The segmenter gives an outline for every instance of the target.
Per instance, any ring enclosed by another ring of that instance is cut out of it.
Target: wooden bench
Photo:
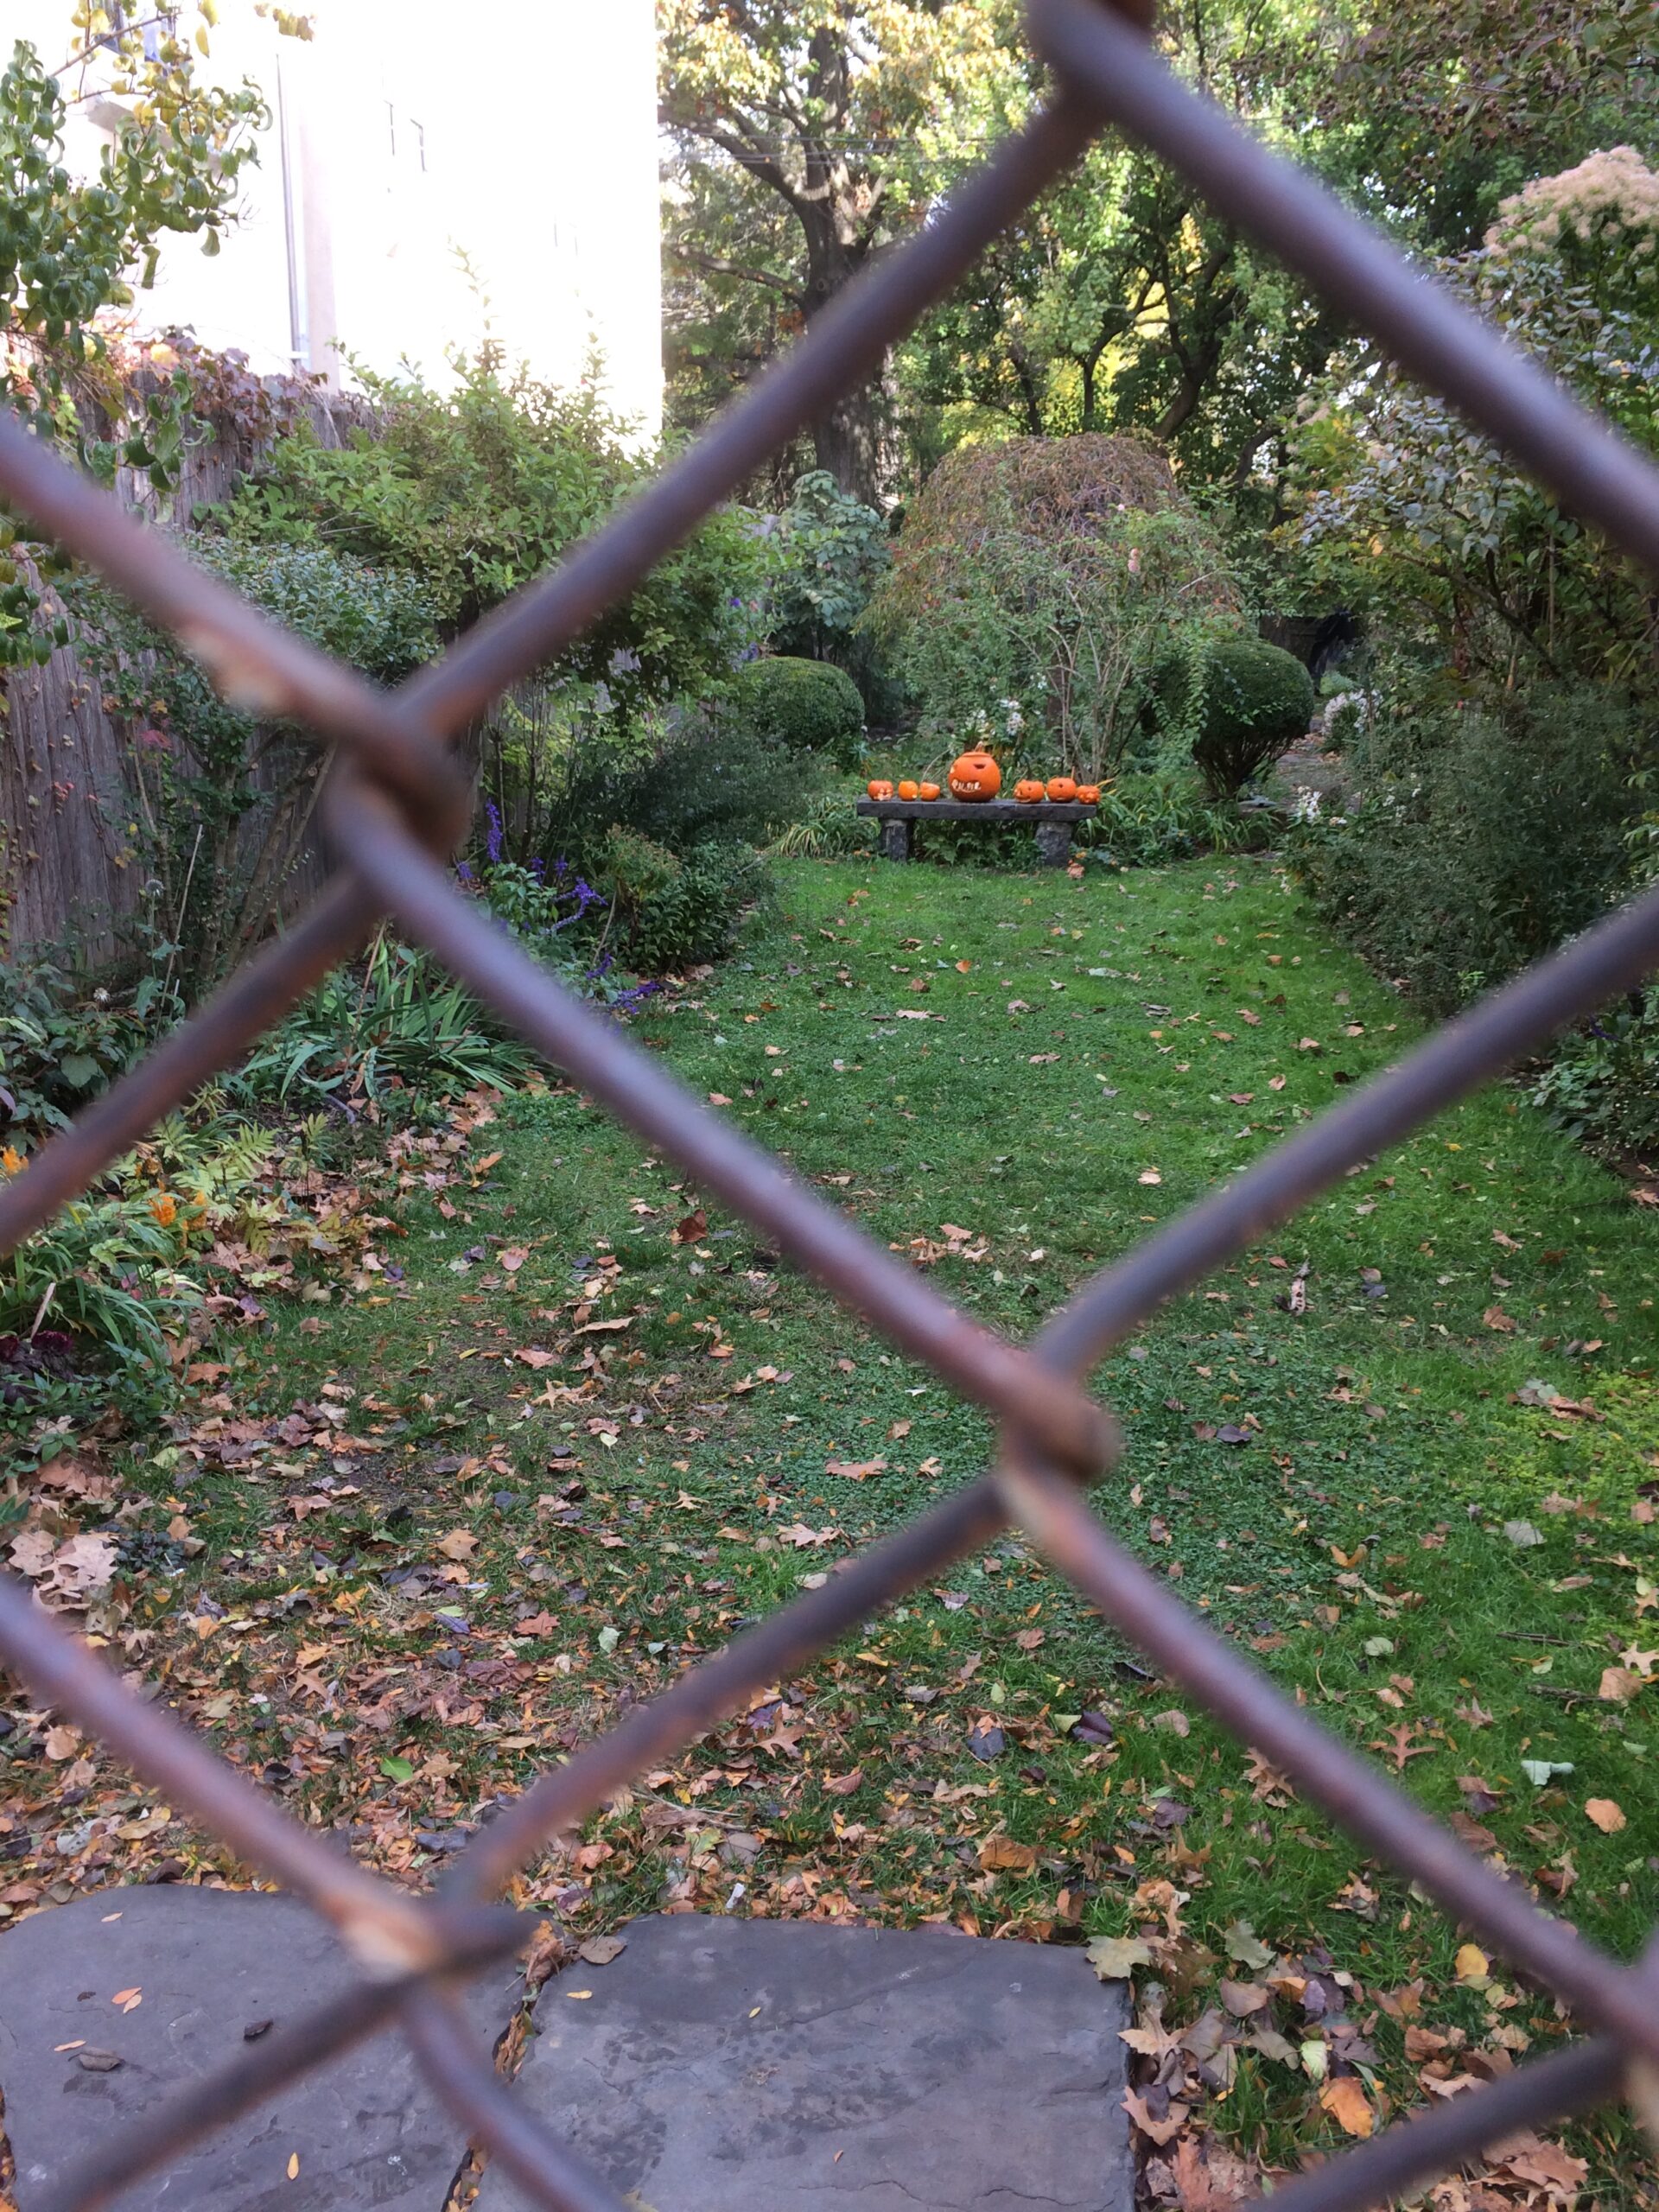
[[[880,821],[882,857],[900,861],[910,860],[914,850],[912,826],[931,821],[969,822],[988,826],[1014,823],[1034,830],[1038,866],[1064,868],[1070,859],[1073,823],[1095,815],[1096,807],[1071,801],[1025,803],[1001,798],[988,801],[865,799],[856,801],[856,814]]]

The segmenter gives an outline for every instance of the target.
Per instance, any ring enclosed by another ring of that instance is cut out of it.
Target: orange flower
[[[0,1165],[9,1175],[21,1172],[28,1164],[25,1157],[18,1153],[12,1146],[7,1145],[0,1153]]]
[[[171,1226],[176,1218],[177,1210],[176,1201],[170,1193],[163,1192],[149,1199],[149,1209],[158,1224],[164,1229]]]

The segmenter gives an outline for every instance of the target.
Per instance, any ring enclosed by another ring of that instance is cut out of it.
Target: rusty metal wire
[[[1332,1817],[1579,2016],[1593,2033],[1429,2115],[1406,2121],[1276,2191],[1284,2212],[1353,2212],[1422,2185],[1516,2129],[1549,2124],[1622,2094],[1630,2069],[1659,2067],[1659,1944],[1633,1967],[1607,1957],[1461,1845],[1372,1764],[1324,1730],[1117,1542],[1084,1497],[1117,1461],[1119,1429],[1084,1387],[1091,1367],[1154,1311],[1360,1165],[1659,965],[1659,892],[1639,900],[1471,1012],[1094,1279],[1024,1348],[967,1318],[691,1095],[487,924],[454,888],[443,863],[466,830],[468,798],[445,741],[626,593],[755,467],[861,378],[1109,122],[1159,153],[1613,542],[1659,573],[1659,470],[1300,171],[1268,152],[1159,61],[1135,0],[1028,0],[1030,31],[1059,89],[913,241],[871,268],[698,442],[605,527],[399,690],[387,695],[270,623],[68,469],[12,419],[0,416],[0,497],[181,639],[237,704],[296,721],[337,749],[325,814],[339,868],[309,912],[0,1191],[0,1257],[46,1223],[197,1086],[233,1061],[387,916],[447,963],[555,1064],[901,1347],[1000,1418],[1001,1445],[991,1471],[702,1662],[530,1788],[473,1841],[436,1897],[420,1899],[374,1877],[298,1822],[53,1622],[20,1584],[0,1579],[0,1661],[264,1874],[295,1891],[329,1921],[363,1971],[357,1987],[182,2094],[60,2184],[53,2212],[87,2212],[361,2037],[397,2025],[449,2107],[544,2212],[621,2212],[616,2196],[530,2115],[474,2043],[454,1998],[460,1983],[527,1942],[531,1919],[488,1900],[550,1840],[569,1834],[644,1769],[679,1754],[769,1682],[789,1676],[874,1611],[1014,1524],[1195,1699]]]

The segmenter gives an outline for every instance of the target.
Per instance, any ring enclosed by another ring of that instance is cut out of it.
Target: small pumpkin
[[[954,798],[967,801],[988,801],[995,798],[1001,787],[1001,771],[991,755],[982,749],[973,749],[958,757],[949,770],[948,783]]]
[[[1101,798],[1101,786],[1092,784],[1079,784],[1077,787],[1075,796],[1077,802],[1086,805],[1094,806],[1098,804]]]
[[[941,796],[941,787],[938,783],[930,781],[922,781],[918,787],[918,795],[923,802],[931,802],[938,800]]]
[[[919,785],[915,780],[906,779],[899,782],[897,788],[897,796],[901,801],[914,801],[919,797]]]
[[[1046,796],[1052,803],[1071,803],[1077,799],[1078,793],[1075,779],[1068,776],[1059,775],[1048,779],[1046,785]]]
[[[1042,781],[1030,779],[1020,779],[1014,785],[1014,796],[1018,803],[1033,804],[1042,801],[1046,795],[1046,787]]]
[[[894,794],[894,786],[889,779],[872,779],[867,785],[867,792],[870,799],[878,801],[893,799]]]

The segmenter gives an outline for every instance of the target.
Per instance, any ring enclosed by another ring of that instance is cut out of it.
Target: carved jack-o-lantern
[[[948,780],[952,795],[961,801],[988,801],[995,798],[1001,787],[1001,777],[1000,767],[988,752],[977,749],[963,753],[950,766]]]

